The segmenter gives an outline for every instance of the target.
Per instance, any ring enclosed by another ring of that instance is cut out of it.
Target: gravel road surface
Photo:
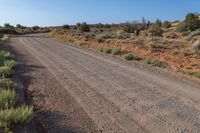
[[[108,56],[99,54],[89,50],[80,48],[65,44],[49,39],[42,35],[38,34],[34,35],[31,35],[16,37],[17,41],[45,66],[56,78],[95,123],[100,131],[107,133],[169,133],[200,133],[200,87],[175,78],[153,71],[144,67],[140,67],[133,63],[128,63],[122,60]]]

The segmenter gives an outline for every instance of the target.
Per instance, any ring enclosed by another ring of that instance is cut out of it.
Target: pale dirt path
[[[161,133],[159,132],[168,133],[180,133],[185,132],[196,133],[200,132],[200,88],[190,84],[184,83],[183,81],[172,79],[167,76],[155,72],[151,72],[144,68],[140,68],[136,65],[127,63],[123,61],[109,57],[103,56],[90,51],[89,50],[81,49],[45,38],[35,34],[34,37],[19,37],[18,40],[28,51],[46,66],[51,73],[56,77],[65,88],[76,100],[84,110],[94,121],[102,131],[106,133],[112,132],[133,133],[144,132]]]

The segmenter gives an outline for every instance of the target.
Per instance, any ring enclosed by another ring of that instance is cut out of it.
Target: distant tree
[[[160,28],[162,25],[162,21],[158,19],[155,21],[155,25],[159,26]]]
[[[33,26],[32,28],[33,30],[37,30],[41,28],[38,26]]]
[[[22,29],[27,28],[25,26],[18,24],[17,23],[16,28],[18,28]]]
[[[61,27],[64,29],[70,29],[70,26],[66,24]]]
[[[89,26],[86,22],[82,22],[84,23],[80,24],[79,29],[80,31],[85,32],[90,32],[90,27]]]
[[[15,27],[9,24],[10,23],[5,23],[4,26],[6,28],[13,28]]]
[[[190,13],[186,15],[185,22],[187,26],[187,29],[191,31],[193,31],[199,28],[200,28],[200,21],[197,15],[193,14],[194,13]]]
[[[165,21],[164,23],[163,21],[163,27],[166,28],[170,28],[171,27],[171,23],[169,21]]]
[[[23,26],[19,24],[18,25],[17,23],[16,28],[21,28]]]
[[[105,23],[104,28],[111,28],[111,25],[107,24],[106,25]]]

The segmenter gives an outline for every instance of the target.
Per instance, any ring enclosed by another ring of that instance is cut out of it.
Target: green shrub
[[[4,59],[5,60],[14,58],[13,57],[13,56],[10,52],[2,50],[1,52],[0,50],[0,59]]]
[[[188,13],[186,16],[185,23],[186,21],[187,28],[188,30],[193,31],[199,28],[200,28],[200,21],[198,17],[198,16],[192,13]]]
[[[178,25],[176,30],[179,32],[183,32],[187,31],[187,26],[186,22],[180,22],[179,25]]]
[[[88,24],[85,22],[81,23],[83,24],[78,23],[77,26],[78,27],[80,31],[85,32],[90,32],[90,28]]]
[[[111,49],[109,48],[104,47],[102,51],[104,53],[111,53]]]
[[[112,55],[120,55],[121,53],[121,49],[119,48],[115,48],[113,49],[112,50]]]
[[[9,77],[10,76],[12,72],[12,68],[7,66],[2,66],[4,67],[0,67],[0,76],[4,78],[5,77]]]
[[[99,52],[103,52],[103,47],[98,47],[97,50]]]
[[[132,60],[134,59],[134,56],[130,53],[128,53],[124,55],[124,59],[129,60],[127,61]]]
[[[34,116],[33,107],[23,106],[24,107],[20,107],[15,109],[14,108],[3,110],[0,111],[0,127],[3,128],[11,128],[12,126],[21,125],[25,124],[32,120]]]
[[[148,30],[151,35],[156,36],[162,36],[163,35],[163,31],[162,28],[155,24],[153,26],[152,24],[149,28],[149,30]]]
[[[5,78],[1,78],[0,81],[0,88],[8,89],[12,88],[13,82],[9,79]]]
[[[164,23],[163,21],[163,27],[166,28],[170,28],[171,27],[171,23],[169,21],[165,21]]]
[[[14,68],[17,64],[17,62],[13,60],[8,60],[4,62],[4,66],[11,67],[9,68]]]
[[[0,109],[7,109],[13,107],[16,101],[16,92],[12,90],[8,90],[10,89],[6,90],[0,90]]]
[[[200,78],[200,72],[192,70],[184,69],[180,71],[182,72],[182,73],[193,76],[199,78]]]
[[[70,29],[70,26],[66,24],[67,25],[63,25],[62,28],[65,29]]]
[[[165,62],[160,61],[151,59],[151,58],[146,57],[145,59],[144,57],[144,62],[153,66],[162,68],[166,68],[168,64]]]

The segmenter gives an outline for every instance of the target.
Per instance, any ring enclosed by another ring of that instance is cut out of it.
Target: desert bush
[[[81,23],[83,24],[78,23],[77,26],[81,32],[90,32],[90,28],[88,24],[85,22]]]
[[[104,47],[102,50],[103,53],[111,53],[111,49],[110,48]]]
[[[128,33],[135,33],[136,29],[137,29],[136,24],[129,23],[125,23],[123,27],[123,30]]]
[[[155,21],[155,25],[157,25],[159,27],[163,26],[162,25],[162,21],[158,19]]]
[[[130,53],[128,53],[124,55],[124,59],[130,61],[128,60],[133,60],[134,58],[132,54]]]
[[[128,54],[124,54],[124,59],[129,61],[132,60],[138,61],[142,59],[137,56],[130,53],[126,53]]]
[[[9,68],[14,68],[17,64],[17,62],[13,60],[8,60],[4,62],[4,66],[11,67]]]
[[[198,71],[191,70],[187,69],[182,69],[181,72],[185,74],[190,75],[195,77],[200,78],[200,72]]]
[[[13,58],[13,56],[10,52],[3,50],[1,51],[0,52],[0,59],[8,60]]]
[[[24,107],[19,107],[15,109],[14,108],[3,110],[0,111],[0,127],[3,128],[10,128],[17,125],[22,125],[27,123],[31,120],[32,120],[34,116],[33,107],[23,106]]]
[[[7,109],[13,107],[16,101],[16,92],[12,90],[8,90],[10,89],[6,90],[0,90],[0,109]]]
[[[62,28],[65,29],[70,29],[70,26],[66,24],[67,25],[63,25]]]
[[[119,48],[115,48],[113,49],[112,50],[112,55],[120,55],[121,53],[121,49]]]
[[[116,38],[121,39],[126,39],[130,37],[129,34],[122,30],[118,30],[117,32],[116,30],[115,36]]]
[[[185,20],[188,30],[193,31],[199,28],[200,28],[200,21],[197,15],[193,14],[194,13],[190,13],[186,15],[186,19]]]
[[[12,88],[13,84],[13,82],[9,79],[5,78],[1,78],[0,81],[0,88],[8,89]]]
[[[4,28],[13,28],[15,27],[9,24],[10,23],[5,23],[4,26]]]
[[[154,60],[150,58],[146,57],[145,59],[144,57],[144,62],[153,66],[162,68],[166,68],[168,66],[166,62],[162,62],[157,60]]]
[[[103,40],[108,39],[113,37],[108,33],[102,33],[96,36],[96,37],[98,41],[99,42],[103,42]]]
[[[171,27],[171,23],[169,21],[165,21],[164,23],[163,21],[163,27],[166,28],[170,28]]]
[[[200,50],[200,40],[197,40],[195,43],[194,41],[193,48],[196,52],[199,52]]]
[[[187,31],[187,26],[186,22],[180,22],[176,29],[178,32],[183,32]]]
[[[2,78],[7,77],[9,77],[10,76],[12,72],[12,68],[7,66],[2,66],[4,67],[0,67],[0,75]]]
[[[35,30],[39,30],[41,28],[38,26],[33,26],[32,29]]]
[[[149,30],[148,30],[151,35],[156,36],[162,36],[163,35],[163,31],[162,28],[157,25],[153,24],[155,25],[151,25],[149,28]]]
[[[103,52],[103,47],[98,47],[97,50],[99,52]]]

